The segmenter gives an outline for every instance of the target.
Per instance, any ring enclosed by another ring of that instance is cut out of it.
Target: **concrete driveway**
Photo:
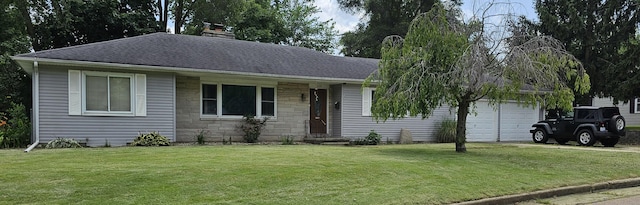
[[[560,145],[551,143],[543,144],[526,143],[509,143],[521,147],[536,147],[554,149],[570,149],[589,150],[596,151],[619,152],[640,153],[640,146],[636,145],[617,145],[614,147],[604,147],[598,144],[595,146],[591,147],[579,146],[575,144]]]

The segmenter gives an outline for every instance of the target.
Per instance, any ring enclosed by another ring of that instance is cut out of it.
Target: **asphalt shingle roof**
[[[326,78],[355,79],[364,79],[376,70],[378,66],[378,59],[371,59],[334,56],[305,48],[222,38],[160,33],[150,34],[107,41],[18,55],[18,57],[34,57],[48,59],[94,62],[166,67],[238,72],[261,74]]]

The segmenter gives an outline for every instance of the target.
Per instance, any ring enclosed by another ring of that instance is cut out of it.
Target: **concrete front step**
[[[328,137],[326,138],[306,138],[305,137],[304,142],[315,144],[334,145],[345,145],[349,144],[350,140],[351,139],[345,138],[338,138],[332,137]]]

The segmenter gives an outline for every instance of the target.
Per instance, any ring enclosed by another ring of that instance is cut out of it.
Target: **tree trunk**
[[[469,111],[470,99],[469,101],[468,97],[463,97],[463,99],[459,100],[458,107],[457,117],[456,136],[456,152],[466,152],[466,148],[465,144],[466,140],[466,121]]]
[[[176,34],[180,34],[182,25],[184,23],[182,20],[183,18],[184,0],[176,0],[175,5],[174,12],[174,33]]]
[[[29,2],[25,1],[17,1],[16,5],[18,8],[20,12],[28,33],[31,40],[32,48],[36,51],[40,51],[41,47],[37,40],[36,36],[35,35],[35,30],[30,13],[30,6]]]
[[[164,16],[163,17],[163,23],[162,27],[164,32],[167,32],[168,19],[169,5],[169,0],[164,0],[164,3],[163,10],[160,15]]]

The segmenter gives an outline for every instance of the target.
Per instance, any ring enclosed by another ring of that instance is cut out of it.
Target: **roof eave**
[[[29,57],[13,56],[11,58],[30,74],[32,73],[33,62],[36,61],[40,64],[70,66],[84,66],[94,68],[108,68],[117,69],[138,70],[164,72],[182,72],[201,73],[222,74],[270,78],[286,80],[309,80],[326,82],[345,83],[356,83],[361,84],[366,79],[340,78],[305,76],[284,75],[274,74],[227,71],[189,68],[173,67],[127,64],[99,62],[82,61],[70,60]]]
[[[27,61],[26,57],[10,56],[10,58],[16,62],[19,66],[21,68],[27,72],[30,76],[33,72],[33,62],[40,60],[35,58],[29,58]]]

